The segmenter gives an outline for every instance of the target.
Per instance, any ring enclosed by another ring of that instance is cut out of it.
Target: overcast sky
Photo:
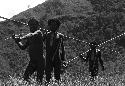
[[[29,8],[31,8],[46,1],[47,0],[0,0],[0,16],[7,17],[5,18],[10,18],[15,15],[19,13],[28,9]],[[1,17],[0,20],[1,21],[2,21]]]

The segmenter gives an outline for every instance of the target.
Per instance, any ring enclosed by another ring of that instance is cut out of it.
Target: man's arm
[[[12,37],[15,41],[16,43],[19,47],[19,48],[23,50],[27,48],[29,44],[29,40],[28,39],[24,45],[21,41],[23,40],[21,38],[17,36],[15,38],[15,35],[12,35]]]
[[[44,34],[39,30],[35,31],[34,33],[30,33],[20,38],[22,39],[26,39],[35,35],[39,34],[39,32],[42,36]]]
[[[30,33],[22,37],[20,37],[21,40],[26,39],[34,35],[32,34],[34,33]]]
[[[63,41],[63,35],[61,38],[61,50],[62,48],[61,60],[64,61],[66,60],[65,55],[65,51]]]
[[[102,70],[104,70],[103,61],[101,58],[101,51],[98,51],[97,56],[99,60],[100,64],[102,68]]]

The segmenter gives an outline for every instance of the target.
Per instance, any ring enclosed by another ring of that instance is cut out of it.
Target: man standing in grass
[[[96,49],[97,45],[97,43],[95,41],[90,43],[90,49],[88,53],[87,51],[87,58],[85,59],[83,59],[83,57],[80,53],[80,58],[85,61],[88,62],[89,62],[89,71],[91,75],[91,79],[94,80],[94,77],[95,79],[98,73],[98,69],[99,63],[98,65],[99,61],[102,68],[103,72],[104,71],[103,60],[102,62],[101,55],[101,51],[98,49]]]
[[[57,32],[61,23],[60,22],[58,19],[52,19],[48,20],[48,30],[49,28],[50,32],[48,32],[44,38],[45,38],[46,50],[46,69],[45,67],[46,81],[47,81],[46,84],[47,84],[49,83],[51,78],[51,74],[54,68],[54,75],[57,82],[59,83],[60,79],[61,69],[61,62],[64,61],[65,61],[65,57],[64,57],[65,55],[63,41],[63,35],[62,35]]]
[[[30,19],[28,23],[29,29],[30,27],[30,32],[29,34],[22,37],[17,36],[13,35],[12,38],[15,40],[16,44],[21,48],[19,49],[25,50],[28,46],[28,51],[30,59],[29,63],[26,69],[23,78],[24,76],[24,80],[29,81],[30,81],[29,78],[36,70],[37,74],[37,81],[42,84],[42,82],[44,71],[45,61],[43,55],[43,34],[40,30],[39,32],[39,23],[36,19],[32,18],[34,19]],[[26,43],[24,44],[20,41],[25,40],[26,40]]]

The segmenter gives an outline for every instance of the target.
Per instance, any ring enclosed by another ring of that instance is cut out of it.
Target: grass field
[[[120,74],[106,73],[106,71],[103,72],[101,71],[100,70],[96,80],[94,82],[90,81],[89,73],[87,71],[83,73],[74,73],[76,72],[72,73],[68,72],[68,70],[62,75],[61,76],[61,86],[124,86],[125,84],[125,73],[121,75]],[[9,76],[9,78],[3,79],[0,80],[0,86],[41,86],[37,84],[35,80],[35,75],[36,74],[32,75],[31,79],[31,83],[27,83],[23,81],[22,76],[22,74],[19,75],[21,76],[17,76],[16,74],[13,76]],[[51,86],[59,86],[55,84],[54,83],[54,78],[52,74],[52,79],[50,85]],[[43,84],[42,86],[46,86],[44,84],[45,79],[44,77]]]

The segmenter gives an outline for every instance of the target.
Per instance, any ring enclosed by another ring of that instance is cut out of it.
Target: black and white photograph
[[[125,86],[125,0],[1,0],[0,5],[0,86]]]

